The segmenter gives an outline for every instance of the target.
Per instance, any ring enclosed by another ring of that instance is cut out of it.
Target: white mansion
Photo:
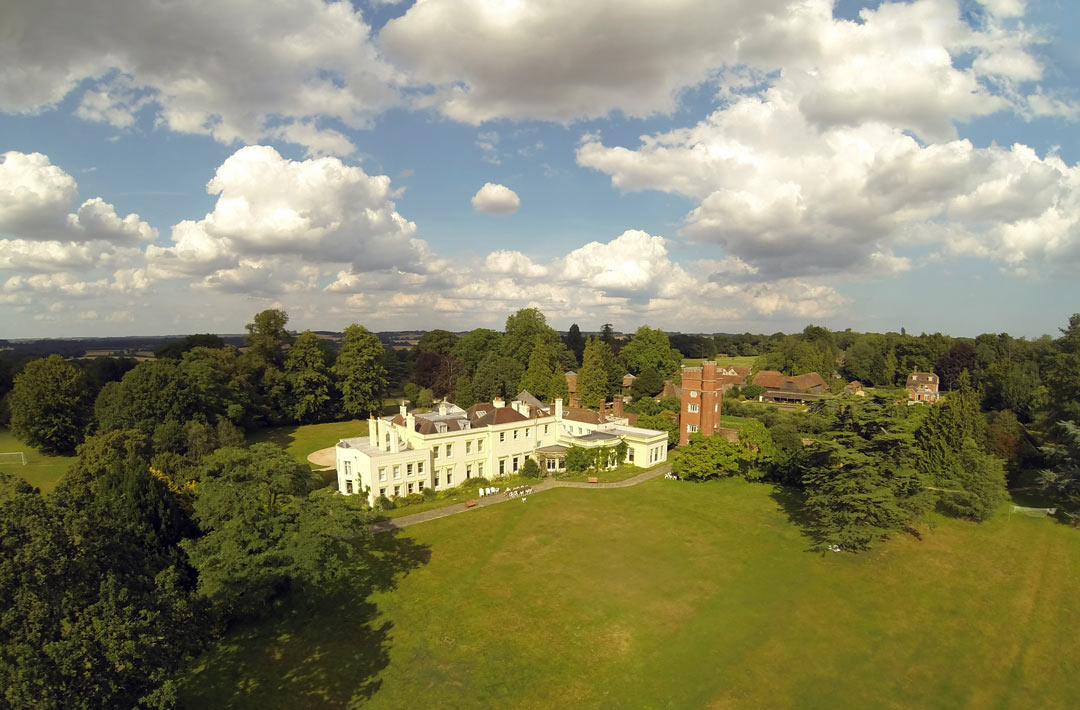
[[[619,397],[613,414],[607,415],[589,409],[565,408],[560,398],[549,409],[525,390],[507,405],[502,399],[475,405],[466,410],[449,403],[439,403],[435,412],[413,414],[403,403],[397,416],[369,419],[369,436],[341,439],[336,446],[338,489],[343,494],[365,493],[372,504],[381,496],[392,498],[432,488],[440,491],[474,477],[496,478],[517,473],[528,457],[535,458],[543,470],[552,472],[564,469],[566,450],[572,446],[595,448],[627,443],[626,462],[645,468],[667,459],[667,433],[630,426],[631,416],[623,416]]]

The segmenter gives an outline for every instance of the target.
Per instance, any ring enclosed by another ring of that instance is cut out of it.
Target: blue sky
[[[1055,331],[1080,305],[1080,41],[1080,9],[1064,0],[923,0],[907,3],[806,0],[528,2],[463,0],[355,4],[302,0],[159,4],[116,0],[70,3],[17,1],[5,7],[0,61],[0,337],[238,332],[259,309],[285,307],[293,327],[340,330],[354,321],[375,329],[499,327],[517,307],[538,306],[556,327],[635,329],[639,325],[708,332],[798,330],[808,323],[860,330],[1038,335]]]

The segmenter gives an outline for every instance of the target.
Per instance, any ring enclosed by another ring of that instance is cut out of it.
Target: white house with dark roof
[[[564,408],[561,398],[548,407],[524,390],[508,405],[502,400],[474,405],[466,410],[444,401],[433,412],[415,414],[402,405],[397,416],[369,419],[369,436],[341,439],[336,446],[338,489],[346,495],[365,493],[373,504],[380,496],[392,498],[433,488],[440,491],[474,477],[493,479],[516,474],[529,456],[537,460],[543,470],[554,472],[563,470],[566,451],[572,446],[591,448],[627,443],[626,462],[644,468],[667,460],[667,433],[631,426],[627,417],[576,408]]]

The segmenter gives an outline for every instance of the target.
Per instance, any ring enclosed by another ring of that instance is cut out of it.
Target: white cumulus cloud
[[[167,278],[186,276],[206,277],[206,285],[237,291],[254,284],[262,290],[294,280],[274,268],[271,257],[292,257],[295,262],[348,264],[359,273],[387,269],[424,270],[427,251],[423,241],[414,238],[417,226],[396,212],[389,176],[369,176],[361,169],[331,157],[294,161],[283,158],[275,149],[265,146],[249,146],[234,153],[218,169],[206,189],[218,197],[214,210],[199,221],[187,220],[173,226],[171,247],[148,246],[147,258],[156,275]]]
[[[397,102],[397,70],[384,61],[370,39],[370,28],[350,3],[316,0],[155,3],[141,0],[85,0],[74,4],[55,0],[11,0],[4,7],[4,41],[0,43],[0,111],[30,112],[53,106],[88,79],[94,83],[81,97],[77,115],[121,128],[131,127],[137,112],[149,106],[157,122],[176,132],[208,135],[226,144],[277,138],[305,145],[311,154],[351,154],[354,145],[331,124],[336,121],[350,128],[365,128],[372,115]]]
[[[473,207],[476,211],[499,216],[511,214],[517,211],[520,206],[520,199],[514,191],[503,185],[488,182],[475,194],[471,201]]]

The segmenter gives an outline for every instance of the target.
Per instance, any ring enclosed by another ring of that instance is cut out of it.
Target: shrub
[[[481,486],[486,486],[490,485],[490,481],[486,478],[482,477],[475,477],[473,478],[469,478],[462,482],[458,487],[464,489],[475,489]]]
[[[522,467],[520,473],[521,476],[527,478],[540,478],[542,474],[540,467],[534,459],[530,458],[526,458],[525,462]]]
[[[583,472],[591,466],[592,462],[592,457],[589,451],[582,447],[572,446],[567,450],[566,459],[566,472],[571,473]]]
[[[419,503],[424,502],[425,498],[423,494],[418,492],[414,492],[405,496],[403,500],[400,503],[403,505],[411,505]]]
[[[433,499],[437,496],[437,491],[432,487],[426,487],[420,492],[424,499],[429,500]]]
[[[741,390],[741,394],[748,399],[756,399],[766,391],[762,385],[750,384],[742,387]]]
[[[396,508],[395,502],[385,496],[379,496],[376,502],[376,508],[379,510],[392,510]]]

